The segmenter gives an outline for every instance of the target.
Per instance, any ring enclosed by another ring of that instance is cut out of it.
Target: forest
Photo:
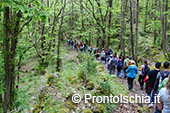
[[[98,48],[101,53],[103,47],[106,51],[112,49],[114,53],[120,54],[124,56],[131,56],[136,63],[136,66],[140,67],[146,59],[152,70],[155,68],[155,63],[159,62],[163,63],[170,60],[170,0],[0,0],[0,112],[7,113],[72,113],[132,113],[132,111],[141,113],[145,112],[150,113],[151,112],[144,103],[141,108],[139,104],[126,105],[118,104],[105,104],[89,103],[87,104],[83,102],[76,104],[71,101],[72,96],[77,93],[83,96],[84,94],[89,93],[93,95],[129,95],[132,93],[127,90],[125,80],[120,80],[119,78],[111,76],[107,73],[106,65],[95,59],[94,55],[87,52],[88,47],[86,48],[86,52],[77,51],[74,47],[72,48],[67,45],[67,41],[71,39],[79,43],[81,42],[93,48]]]

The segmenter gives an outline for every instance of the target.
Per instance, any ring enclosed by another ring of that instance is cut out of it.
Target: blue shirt
[[[126,71],[126,73],[128,73],[127,77],[128,76],[130,78],[136,78],[137,75],[136,75],[138,72],[137,66],[133,65],[129,66],[129,67]]]

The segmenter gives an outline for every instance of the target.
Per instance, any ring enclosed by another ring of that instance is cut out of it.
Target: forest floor
[[[148,104],[131,104],[127,103],[129,104],[117,104],[114,113],[138,113],[139,107],[144,108],[144,107],[147,108]],[[137,78],[136,78],[133,83],[134,87],[132,92],[128,92],[128,95],[126,96],[135,96],[137,94],[139,96],[146,96],[145,90],[140,90],[140,86],[138,82]],[[36,61],[35,59],[34,62],[32,62],[30,61],[34,59],[31,59],[27,61],[30,63],[26,63],[26,65],[22,67],[22,69],[21,70],[25,72],[30,72],[30,70],[33,74],[35,71],[31,69],[34,67],[35,67],[36,63],[38,63],[37,59]],[[68,61],[79,54],[79,53],[72,49],[68,51],[67,55],[62,58],[63,59],[62,62],[63,63]],[[46,83],[46,77],[44,76],[39,76],[39,82],[36,84],[38,84],[34,91],[38,92],[39,91],[43,88]],[[58,92],[59,91],[58,90],[52,87],[50,87],[50,94],[53,95],[56,93],[53,93],[57,91],[57,97],[59,97],[54,99],[54,100],[58,100],[60,98],[63,102],[61,92]],[[127,79],[114,78],[126,88],[125,90],[129,89],[128,88]],[[34,98],[38,98],[36,94],[34,94],[31,96],[32,102],[29,104],[33,104],[35,105],[37,104],[37,100]],[[150,108],[150,113],[153,113],[155,109],[155,104],[153,108]],[[107,71],[107,67],[105,63],[104,66],[104,71],[108,72]],[[50,72],[47,68],[47,75],[51,74],[50,73]],[[145,111],[141,113],[147,113],[149,112]],[[96,61],[99,63],[100,65],[100,61]],[[70,111],[70,113],[75,113],[71,111]],[[31,83],[33,81],[30,81],[30,85]],[[80,106],[78,107],[83,107],[81,106]],[[77,60],[76,62],[78,62]],[[32,107],[31,109],[33,109]]]

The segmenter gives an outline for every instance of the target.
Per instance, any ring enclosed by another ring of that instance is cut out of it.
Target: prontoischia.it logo
[[[135,96],[124,96],[121,94],[118,96],[113,96],[112,94],[109,96],[93,96],[90,94],[86,94],[82,97],[78,94],[74,94],[72,97],[72,102],[75,103],[79,103],[84,100],[85,103],[88,103],[89,100],[91,103],[150,103],[150,98],[149,96],[145,96],[143,93],[142,96],[138,96],[136,93]],[[156,96],[155,94],[154,101],[153,103],[157,103],[160,101],[158,101],[160,96],[158,95]]]

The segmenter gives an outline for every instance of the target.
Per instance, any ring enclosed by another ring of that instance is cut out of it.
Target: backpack
[[[121,68],[123,65],[122,61],[119,61],[118,66],[119,67]]]
[[[131,64],[130,59],[127,65],[128,68]]]
[[[144,76],[148,74],[150,69],[148,68],[150,67],[145,65],[143,70],[142,71],[142,72]]]
[[[128,63],[129,65],[129,61],[128,59],[125,63],[125,68],[128,68],[129,67]]]
[[[166,77],[167,79],[170,73],[169,71],[166,75],[165,75],[163,71],[160,72],[162,78],[162,82]]]

